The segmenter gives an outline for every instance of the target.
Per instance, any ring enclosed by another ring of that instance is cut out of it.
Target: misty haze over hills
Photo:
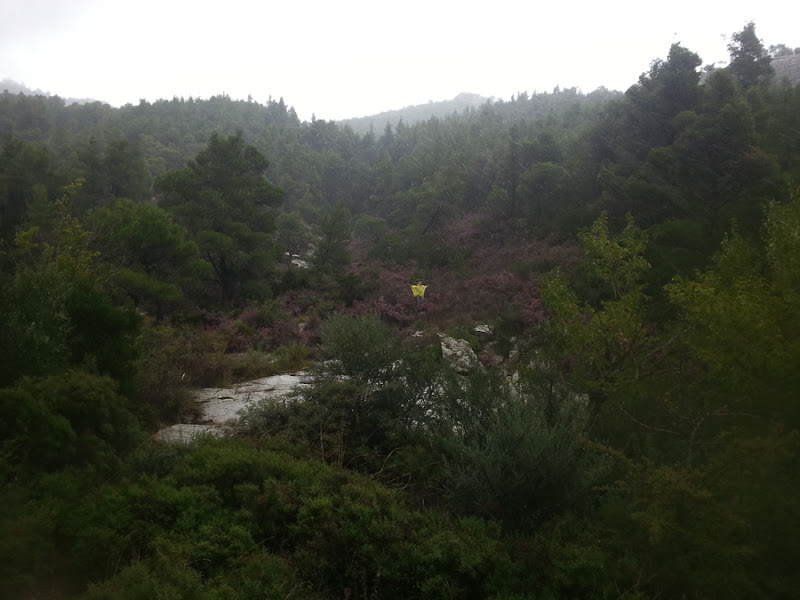
[[[401,119],[408,125],[434,117],[443,117],[457,112],[459,113],[468,108],[475,108],[494,98],[489,98],[470,93],[462,92],[452,99],[439,101],[430,101],[426,104],[389,110],[375,114],[337,121],[343,125],[349,125],[356,133],[363,134],[368,132],[372,125],[379,134],[388,123],[395,127]],[[4,77],[0,83],[0,92],[4,93],[51,97],[59,95],[37,89],[31,89],[24,84]],[[65,104],[70,105],[74,103],[85,104],[99,101],[107,105],[106,101],[89,98],[64,98]]]
[[[36,96],[38,95],[48,97],[56,96],[59,94],[54,94],[37,89],[33,90],[29,88],[23,83],[17,82],[8,78],[3,78],[0,82],[0,93],[21,94]],[[91,98],[82,98],[64,97],[65,105],[70,105],[75,103],[80,104],[87,104],[99,101]]]
[[[372,126],[376,134],[380,134],[386,125],[396,126],[400,120],[409,125],[435,117],[443,117],[455,113],[459,113],[469,108],[476,108],[485,103],[496,99],[481,96],[477,94],[462,92],[452,99],[440,101],[430,101],[426,104],[409,106],[399,109],[385,111],[372,115],[338,121],[343,125],[349,125],[355,132],[360,134],[367,133]]]
[[[786,79],[793,84],[800,82],[800,54],[796,53],[795,54],[780,56],[773,59],[770,63],[774,71],[775,79],[779,81]]]
[[[388,124],[394,127],[401,121],[409,125],[435,117],[442,118],[472,108],[476,108],[490,101],[496,101],[496,97],[486,97],[473,93],[463,92],[451,99],[438,101],[430,101],[426,104],[412,105],[397,109],[387,110],[379,113],[335,121],[340,124],[350,126],[355,133],[362,135],[369,132],[371,128],[379,135]],[[786,79],[792,84],[800,83],[800,53],[777,56],[770,63],[774,70],[774,80],[779,81]],[[0,93],[35,95],[50,97],[59,95],[37,89],[30,89],[26,85],[4,77],[0,82]],[[99,101],[107,105],[106,101],[90,98],[75,98],[69,97],[64,99],[66,105],[76,104],[86,104]]]

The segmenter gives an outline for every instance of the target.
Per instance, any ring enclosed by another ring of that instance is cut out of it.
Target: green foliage
[[[105,470],[114,465],[118,453],[129,450],[138,439],[138,426],[126,400],[118,394],[116,383],[111,379],[76,370],[70,370],[58,375],[35,379],[22,379],[13,387],[0,389],[0,410],[2,414],[0,434],[2,453],[12,466],[12,472],[17,471],[21,474],[31,471],[59,469],[67,465],[93,465]]]
[[[590,471],[597,466],[598,460],[582,447],[580,435],[585,426],[586,410],[579,397],[567,396],[548,413],[546,398],[529,392],[534,388],[513,387],[497,372],[476,371],[463,384],[458,378],[448,377],[442,380],[442,395],[436,405],[437,425],[432,431],[432,444],[443,448],[444,482],[449,505],[468,514],[475,514],[498,520],[511,529],[529,529],[551,514],[563,511],[584,500],[593,482]]]
[[[356,220],[353,226],[353,234],[356,239],[360,239],[373,246],[377,245],[381,242],[383,238],[388,232],[389,228],[385,219],[364,215]]]
[[[114,283],[120,288],[139,306],[153,311],[158,319],[162,316],[166,307],[176,307],[183,299],[183,286],[192,289],[187,279],[197,278],[204,268],[210,273],[212,266],[199,259],[197,245],[187,240],[186,231],[174,222],[167,212],[155,204],[138,204],[126,199],[120,199],[111,207],[95,210],[89,215],[88,219],[95,231],[95,243],[100,247],[103,257],[119,269],[115,274]]]
[[[603,213],[592,226],[578,235],[591,266],[600,279],[611,288],[614,300],[619,300],[623,295],[631,293],[639,286],[642,276],[650,267],[643,254],[647,244],[646,234],[635,227],[632,216],[628,214],[626,227],[613,239],[609,237],[607,214]]]
[[[764,411],[776,418],[789,418],[796,427],[798,414],[791,399],[798,376],[792,366],[800,356],[800,347],[797,342],[798,323],[797,318],[798,283],[793,266],[796,259],[798,216],[798,201],[782,206],[773,203],[768,212],[763,251],[740,236],[734,235],[725,243],[712,268],[691,280],[678,280],[666,287],[671,299],[680,309],[689,329],[685,340],[695,357],[703,365],[708,397],[714,399],[712,406],[730,407],[730,412]]]
[[[146,321],[136,339],[137,358],[134,364],[135,372],[132,389],[132,395],[140,404],[140,409],[148,420],[164,422],[179,422],[184,419],[191,420],[197,410],[192,400],[189,386],[200,378],[198,373],[186,370],[190,365],[197,369],[214,368],[213,364],[202,364],[202,360],[194,356],[195,347],[186,344],[186,339],[177,331],[165,325]]]
[[[759,588],[758,576],[746,570],[753,550],[741,541],[748,527],[730,510],[725,499],[714,494],[704,473],[679,467],[629,462],[617,455],[613,458],[621,468],[614,483],[602,489],[603,495],[596,498],[597,509],[586,515],[571,514],[545,524],[533,545],[534,550],[529,560],[538,562],[542,576],[539,586],[548,593],[547,597],[601,597],[654,598],[664,595],[671,597],[766,597]]]
[[[137,201],[145,201],[150,199],[153,176],[148,171],[140,146],[131,144],[128,140],[122,139],[111,142],[106,149],[103,160],[103,171],[107,178],[107,193],[116,198],[127,198]]]
[[[780,294],[786,301],[793,304],[797,302],[800,291],[800,236],[797,231],[800,224],[800,199],[798,195],[800,191],[796,191],[794,199],[787,204],[779,205],[774,202],[768,206],[765,226],[766,230],[766,251],[771,273],[771,279],[776,293]]]
[[[566,201],[567,182],[570,174],[560,165],[550,162],[536,162],[520,176],[516,194],[524,200],[523,213],[532,227],[541,232],[546,232],[551,230],[554,217],[562,208]]]
[[[21,252],[28,253],[31,264],[20,266],[0,295],[0,321],[7,332],[0,343],[0,354],[3,359],[0,369],[0,384],[8,385],[23,376],[54,373],[70,364],[115,377],[125,384],[130,378],[130,362],[134,356],[131,338],[138,325],[138,318],[133,311],[115,306],[102,289],[97,266],[98,253],[90,248],[91,235],[69,212],[69,202],[81,185],[76,181],[56,204],[58,217],[57,227],[51,239],[40,245],[35,242],[37,229],[21,233],[17,237]]]
[[[449,598],[452,594],[485,596],[513,585],[524,585],[524,573],[514,569],[497,527],[476,519],[454,521],[437,512],[415,512],[406,506],[400,493],[340,470],[240,442],[207,440],[192,448],[165,449],[153,447],[130,462],[123,481],[98,488],[70,512],[63,528],[64,540],[70,546],[74,572],[91,574],[95,582],[86,593],[87,598],[138,598],[154,593],[160,597],[259,598],[272,593],[277,597],[330,598],[370,596],[401,598]]]
[[[580,305],[564,279],[551,280],[545,294],[556,317],[556,339],[578,344],[569,356],[574,381],[602,383],[584,388],[629,419],[625,436],[625,422],[606,417],[604,429],[595,429],[636,459],[615,455],[622,470],[606,488],[599,510],[577,527],[588,527],[585,538],[572,528],[561,543],[548,545],[548,556],[557,556],[559,583],[553,585],[558,594],[576,596],[583,589],[603,594],[622,588],[644,597],[661,592],[673,597],[772,597],[786,589],[787,577],[766,566],[775,557],[771,539],[785,552],[793,553],[794,533],[769,533],[779,528],[759,498],[792,496],[797,480],[792,471],[796,455],[789,449],[796,444],[796,372],[789,366],[797,362],[795,309],[798,284],[791,268],[797,236],[797,214],[795,202],[769,206],[763,245],[734,234],[727,240],[712,267],[690,279],[677,278],[665,291],[680,312],[676,323],[660,323],[661,332],[642,320],[640,287],[634,283],[626,294],[595,309]],[[774,506],[782,515],[795,510],[780,502]]]
[[[727,68],[735,75],[744,88],[755,86],[762,79],[773,72],[770,62],[770,56],[755,32],[755,24],[751,22],[746,25],[742,31],[734,33],[728,46],[731,60]]]
[[[115,274],[115,284],[124,289],[126,294],[132,299],[136,306],[150,308],[157,318],[161,318],[166,308],[179,307],[184,299],[183,290],[177,285],[163,281],[146,273],[126,269],[122,269]]]
[[[299,255],[307,250],[310,239],[310,232],[308,227],[303,221],[301,216],[297,213],[284,213],[280,213],[276,221],[276,231],[277,241],[283,245],[287,252],[291,255]]]
[[[321,349],[327,357],[337,362],[330,367],[335,373],[367,383],[387,382],[392,379],[394,366],[401,356],[400,338],[394,329],[381,321],[378,315],[371,314],[360,316],[335,315],[324,321],[321,331]]]
[[[47,147],[23,141],[19,136],[12,133],[12,129],[6,129],[3,134],[0,150],[0,245],[4,245],[13,239],[15,233],[23,224],[34,206],[41,206],[41,197],[47,195],[47,188],[52,186],[52,156]]]
[[[13,277],[0,293],[0,320],[4,334],[0,340],[0,384],[9,385],[20,377],[27,374],[33,375],[57,371],[69,362],[69,341],[73,328],[66,307],[73,289],[71,283],[54,263],[39,268],[22,270]]]
[[[247,435],[258,437],[269,435],[289,440],[302,446],[324,461],[371,473],[379,473],[388,480],[396,477],[401,468],[415,469],[419,466],[405,462],[407,453],[411,462],[415,451],[413,445],[419,434],[413,427],[423,416],[423,398],[430,396],[440,357],[402,348],[397,331],[382,322],[376,315],[354,316],[335,315],[322,324],[322,351],[328,360],[313,368],[313,383],[284,401],[266,402],[248,412],[239,425],[239,431]]]
[[[497,185],[493,185],[486,199],[485,209],[492,215],[502,218],[506,218],[513,215],[513,206],[508,191],[504,188]]]
[[[739,534],[734,541],[738,556],[731,557],[742,565],[742,579],[747,578],[750,586],[731,593],[743,595],[751,589],[758,589],[751,595],[768,598],[791,595],[797,576],[791,560],[800,550],[796,502],[800,487],[798,464],[800,437],[796,429],[789,432],[776,427],[762,436],[742,436],[733,431],[722,438],[724,444],[707,469],[707,479],[715,494],[715,498],[722,506],[724,518],[733,520]]]
[[[518,335],[524,330],[524,323],[520,304],[512,304],[497,314],[494,330],[497,343],[497,350],[502,357],[507,358],[514,348],[515,343],[518,339]]]
[[[314,268],[325,274],[337,277],[343,274],[344,269],[350,262],[350,255],[347,247],[351,238],[350,212],[345,207],[340,205],[330,210],[323,215],[318,226],[318,235],[319,241],[312,260]]]
[[[232,358],[227,352],[229,338],[224,332],[212,330],[177,329],[173,331],[165,330],[166,334],[173,339],[165,348],[159,349],[166,351],[163,356],[155,358],[159,361],[163,360],[165,368],[171,369],[170,378],[178,376],[187,381],[187,385],[201,387],[218,386],[232,383]]]
[[[45,244],[42,251],[42,261],[47,262],[53,262],[70,277],[76,279],[87,279],[92,275],[99,253],[90,248],[92,234],[85,229],[78,219],[71,214],[71,205],[84,183],[84,179],[78,179],[65,187],[64,194],[55,203],[56,216],[55,229],[52,233],[52,242]]]
[[[66,307],[73,328],[69,345],[71,353],[71,363],[111,376],[119,382],[126,390],[132,376],[131,363],[135,357],[133,337],[139,326],[139,317],[132,309],[116,307],[107,295],[98,290],[79,288],[73,292],[68,301]]]
[[[162,204],[171,209],[177,221],[183,224],[194,238],[204,259],[211,263],[223,300],[229,302],[241,295],[263,299],[264,289],[259,283],[271,270],[277,258],[270,234],[274,229],[273,209],[282,200],[282,190],[268,182],[264,176],[268,163],[266,157],[253,146],[245,144],[243,135],[240,131],[235,135],[225,138],[215,133],[207,145],[185,169],[169,173],[156,181],[156,190],[162,195]]]
[[[292,343],[279,347],[276,353],[276,361],[275,368],[280,372],[291,372],[301,370],[309,366],[312,356],[311,350],[307,346],[296,343]]]
[[[0,516],[0,598],[7,599],[19,598],[22,590],[34,590],[44,581],[48,580],[58,568],[54,563],[58,561],[55,536],[56,512],[48,507],[31,503],[22,489],[4,483],[0,488],[0,500],[4,508]]]
[[[185,566],[173,563],[182,556],[159,557],[154,566],[141,562],[124,567],[113,579],[92,584],[82,597],[86,600],[144,600],[148,598],[178,599],[190,597],[197,598],[207,598],[214,597],[205,593],[197,573]]]
[[[647,239],[630,218],[624,230],[616,237],[609,236],[605,216],[601,216],[593,226],[579,234],[587,255],[589,270],[605,288],[612,299],[601,301],[598,307],[581,302],[564,277],[559,273],[545,281],[542,291],[544,303],[553,313],[552,319],[541,327],[549,345],[545,350],[555,362],[569,365],[570,377],[580,391],[588,393],[592,408],[596,415],[609,397],[624,398],[642,390],[641,376],[652,371],[647,359],[658,352],[660,342],[643,320],[647,298],[643,293],[642,277],[650,265],[643,257]]]
[[[675,43],[625,94],[562,90],[495,101],[443,118],[387,126],[381,138],[326,121],[301,122],[283,102],[176,99],[114,109],[100,104],[66,106],[62,99],[0,95],[0,123],[8,133],[0,151],[0,473],[0,596],[11,597],[168,598],[520,598],[790,597],[797,587],[798,407],[798,212],[789,183],[800,173],[797,89],[767,82],[764,51],[752,24],[731,38],[731,66],[699,78],[697,55]],[[238,432],[252,441],[201,441],[189,447],[147,445],[122,459],[136,439],[134,413],[154,423],[193,415],[188,389],[305,366],[317,354],[315,318],[330,315],[321,335],[327,361],[298,395],[253,409]],[[492,370],[458,378],[443,365],[432,328],[453,329],[463,290],[489,271],[502,291],[519,279],[530,283],[530,299],[509,299],[496,316],[495,348],[514,357],[516,373],[510,379]],[[542,287],[552,318],[524,336],[536,302],[536,263],[572,258],[554,251],[522,262],[516,250],[523,236],[569,235],[603,211],[609,211],[579,234],[587,260]],[[404,347],[397,332],[375,317],[343,317],[336,310],[391,312],[414,273],[439,283],[415,326],[428,331]],[[316,224],[314,269],[283,269],[277,243],[299,254],[308,240],[304,223]],[[191,303],[213,308],[215,294],[228,305],[257,300],[254,310],[193,314]],[[151,315],[131,352],[138,318],[113,303],[131,300]],[[478,209],[490,214],[479,235],[460,226]],[[269,154],[271,179],[285,191],[285,211],[273,222],[281,192],[263,178]],[[74,172],[87,177],[53,202]],[[706,262],[733,222],[737,225],[712,263]],[[158,204],[150,203],[150,179],[156,175]],[[293,339],[298,320],[310,328]]]
[[[659,59],[653,61],[648,72],[640,76],[638,83],[627,90],[626,95],[631,104],[631,121],[639,139],[633,141],[644,154],[650,149],[668,145],[673,141],[676,129],[673,119],[682,112],[695,110],[700,99],[701,91],[698,85],[700,76],[697,70],[701,63],[700,56],[675,42],[670,48],[666,61]]]
[[[705,233],[700,222],[686,219],[665,221],[648,229],[647,234],[650,241],[644,257],[654,266],[646,276],[648,283],[648,292],[654,294],[675,276],[691,276],[693,272],[705,266],[708,257],[711,253],[711,241]]]

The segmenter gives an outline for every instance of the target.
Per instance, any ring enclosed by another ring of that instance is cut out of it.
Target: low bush
[[[111,469],[119,459],[120,453],[131,450],[140,438],[140,428],[127,400],[118,394],[116,382],[112,379],[78,370],[71,370],[60,374],[41,378],[24,378],[13,387],[0,390],[0,453],[18,474],[55,470],[68,465],[91,465],[102,470]]]

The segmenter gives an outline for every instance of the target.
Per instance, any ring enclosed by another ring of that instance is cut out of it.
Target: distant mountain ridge
[[[376,135],[382,135],[387,123],[394,128],[402,120],[405,124],[409,125],[435,117],[443,117],[458,113],[468,108],[476,108],[493,99],[472,93],[462,92],[452,99],[440,101],[431,101],[426,104],[406,106],[400,109],[385,111],[373,115],[336,121],[341,125],[351,127],[355,133],[364,134],[372,127]]]
[[[349,125],[357,133],[361,135],[366,134],[372,126],[377,136],[382,135],[386,125],[390,124],[393,128],[401,121],[409,125],[435,117],[444,117],[455,113],[459,113],[468,108],[475,108],[493,99],[472,93],[462,92],[452,99],[440,101],[431,101],[426,104],[405,106],[404,108],[385,111],[373,115],[335,121],[341,126]],[[0,82],[0,93],[21,94],[35,96],[53,97],[58,95],[38,89],[31,89],[24,84],[4,77]],[[87,104],[99,101],[91,98],[74,98],[61,96],[67,106],[74,103]]]
[[[770,64],[774,71],[774,76],[777,81],[788,80],[790,84],[795,85],[800,82],[800,54],[793,54],[778,57],[773,59]]]
[[[43,96],[47,97],[58,96],[49,92],[45,92],[40,89],[33,90],[22,83],[17,82],[8,78],[3,78],[0,82],[0,93],[5,93],[6,91],[11,94],[21,94],[32,96]],[[98,100],[90,98],[84,98],[62,97],[66,105],[70,105],[74,103],[81,104],[88,104],[99,101]]]
[[[770,76],[771,80],[775,83],[780,83],[786,80],[793,86],[800,83],[800,54],[790,54],[777,57],[773,57],[770,62],[773,72]],[[699,83],[704,84],[709,76],[715,69],[701,73]],[[723,70],[728,67],[722,67]]]
[[[443,118],[470,108],[476,108],[495,98],[467,92],[463,92],[451,99],[439,101],[430,101],[425,104],[407,106],[403,108],[385,111],[372,115],[347,119],[337,120],[338,125],[349,126],[356,134],[363,135],[372,129],[377,136],[382,135],[387,125],[395,128],[401,121],[408,126],[434,117]],[[774,81],[779,82],[787,79],[792,86],[800,83],[800,54],[791,54],[773,58],[770,64],[774,70]],[[3,78],[0,82],[0,93],[7,92],[12,94],[39,95],[49,97],[58,95],[38,89],[34,90],[9,78]],[[62,97],[67,105],[75,103],[82,105],[99,101],[91,98],[82,98]],[[707,71],[701,75],[700,83],[704,82],[708,75]]]

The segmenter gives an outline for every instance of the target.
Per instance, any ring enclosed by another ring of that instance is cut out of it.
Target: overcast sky
[[[521,0],[405,0],[397,3],[378,0],[228,0],[209,2],[202,0],[0,0],[0,79],[7,78],[65,97],[91,97],[117,106],[177,96],[207,98],[224,92],[235,99],[251,97],[259,102],[282,97],[302,118],[341,119],[451,98],[463,91],[506,100],[522,90],[531,93],[575,86],[588,93],[600,86],[625,91],[655,58],[665,58],[671,43],[677,42],[700,55],[704,64],[727,60],[728,37],[752,20],[765,46],[781,43],[800,47],[796,8],[793,19],[773,2],[702,0],[676,0],[646,3],[639,0],[553,1],[552,6]]]

